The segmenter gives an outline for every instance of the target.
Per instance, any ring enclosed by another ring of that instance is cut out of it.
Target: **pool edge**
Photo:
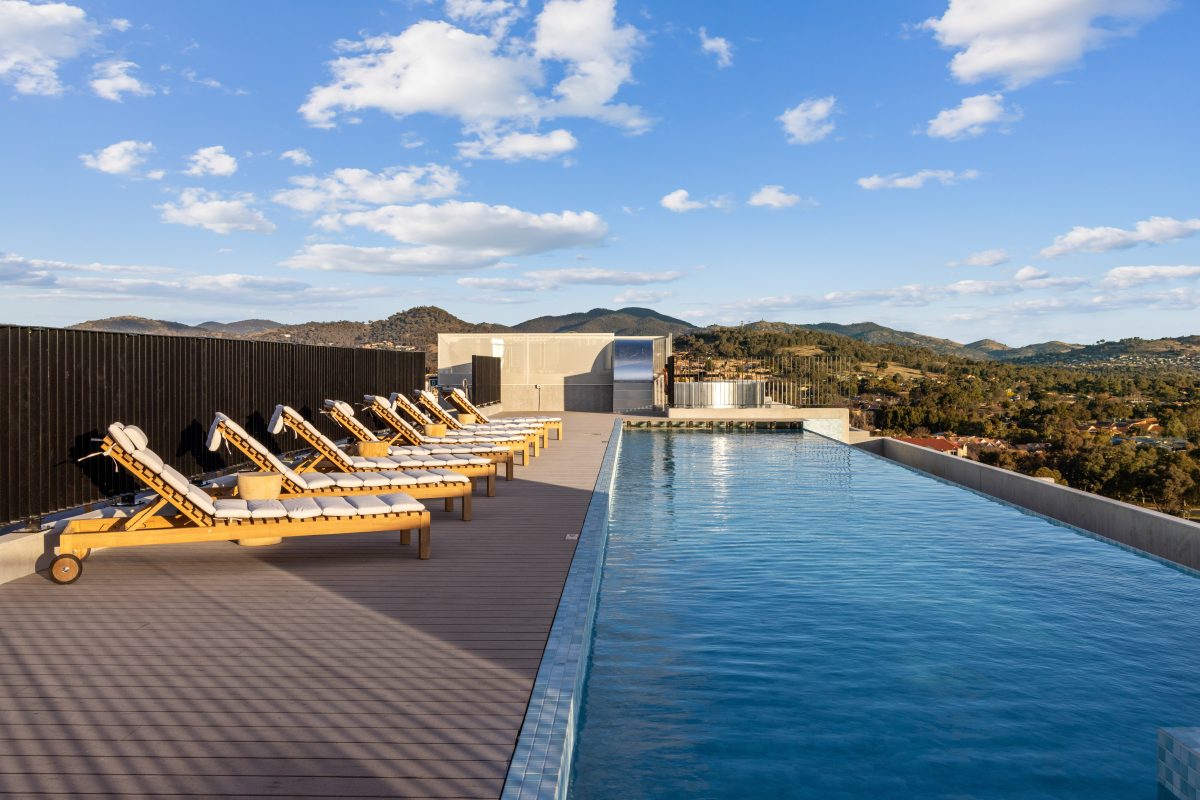
[[[619,448],[625,426],[619,417],[615,423],[600,468],[531,694],[501,795],[504,800],[558,800],[566,797],[574,751],[576,730],[596,614],[597,600],[608,535],[607,524]]]

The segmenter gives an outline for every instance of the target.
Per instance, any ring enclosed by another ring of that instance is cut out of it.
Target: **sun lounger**
[[[505,421],[494,423],[465,425],[441,406],[437,398],[430,392],[423,390],[417,393],[416,403],[432,422],[445,425],[449,432],[464,434],[493,433],[501,432],[529,436],[534,444],[534,456],[538,455],[538,446],[543,447],[548,446],[548,434],[544,426],[519,425]]]
[[[207,438],[207,449],[216,452],[223,444],[238,450],[261,471],[281,473],[283,494],[290,496],[319,496],[363,494],[391,490],[403,491],[418,499],[434,498],[446,500],[445,511],[452,511],[454,498],[462,498],[462,519],[471,520],[471,477],[443,468],[406,469],[401,462],[395,469],[361,471],[352,469],[344,472],[298,472],[292,469],[266,447],[225,414],[217,412]],[[471,465],[486,482],[493,496],[495,467],[490,461],[480,465]]]
[[[364,401],[373,414],[396,433],[391,442],[404,442],[412,446],[424,448],[446,447],[450,448],[467,445],[493,446],[508,449],[507,471],[506,476],[511,481],[513,474],[513,458],[516,453],[522,454],[523,463],[528,465],[529,453],[529,442],[527,437],[505,436],[500,435],[476,436],[470,435],[439,437],[429,437],[425,435],[401,415],[393,401],[389,398],[377,395],[364,395]]]
[[[406,416],[414,426],[441,425],[446,429],[445,439],[459,439],[463,437],[485,437],[507,436],[511,438],[521,437],[533,456],[539,455],[540,437],[534,432],[525,432],[489,430],[464,431],[439,419],[435,419],[413,401],[399,392],[394,392],[388,397],[394,405],[394,410]]]
[[[138,428],[117,422],[109,426],[100,451],[135,476],[158,496],[129,516],[118,515],[69,521],[60,536],[57,555],[50,563],[50,578],[61,584],[73,583],[82,573],[82,563],[94,548],[264,538],[272,538],[399,530],[401,544],[409,544],[412,530],[419,532],[419,559],[430,557],[430,514],[419,501],[400,491],[347,497],[303,497],[273,500],[214,499],[149,449],[146,435]]]
[[[488,424],[494,421],[483,413],[470,399],[465,391],[457,387],[451,387],[449,392],[445,394],[447,401],[462,413],[474,415],[482,424]],[[558,441],[563,440],[563,426],[561,417],[543,416],[530,417],[506,418],[497,421],[535,427],[541,426],[548,430],[554,430]]]
[[[391,472],[401,469],[401,461],[392,457],[370,457],[347,454],[294,409],[282,404],[277,406],[268,425],[269,432],[276,435],[287,429],[307,443],[312,449],[312,455],[296,465],[293,470],[302,474],[315,471],[326,464],[329,472]],[[475,465],[480,471],[480,477],[494,477],[495,465],[490,462],[484,463],[485,459],[478,458]],[[465,477],[446,468],[424,470],[431,475],[439,475],[448,480]],[[463,496],[463,519],[470,519],[471,508],[469,492]]]

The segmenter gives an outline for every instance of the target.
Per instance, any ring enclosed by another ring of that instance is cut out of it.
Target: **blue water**
[[[791,433],[627,432],[620,452],[611,529],[572,785],[573,798],[1142,798],[1156,798],[1156,728],[1200,725],[1200,587],[1196,576],[832,442]]]

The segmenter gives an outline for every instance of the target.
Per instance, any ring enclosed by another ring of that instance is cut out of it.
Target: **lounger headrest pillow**
[[[206,440],[206,446],[209,451],[216,452],[220,447],[223,441],[221,429],[221,423],[231,421],[227,416],[220,412],[217,412],[208,432]]]
[[[326,400],[325,403],[327,407],[335,408],[337,410],[346,417],[354,417],[354,409],[350,404],[343,401],[335,400]]]
[[[284,427],[282,416],[286,410],[291,410],[286,406],[281,404],[276,406],[273,414],[268,424],[268,431],[274,435],[281,433]]]
[[[421,390],[419,394],[428,401],[432,402],[436,402],[436,398],[434,397],[432,393],[426,390]]]
[[[119,422],[114,422],[106,429],[109,435],[124,451],[132,453],[138,449],[130,438],[125,432],[125,426]]]
[[[455,387],[451,391],[456,395],[461,397],[464,399],[468,399],[466,393],[461,388]]]
[[[139,427],[128,425],[123,430],[133,444],[135,450],[140,450],[148,447],[148,437]]]

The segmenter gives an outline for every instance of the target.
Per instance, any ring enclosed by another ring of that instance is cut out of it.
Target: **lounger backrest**
[[[278,405],[272,417],[270,430],[273,434],[279,432],[286,426],[303,439],[323,456],[344,471],[354,471],[353,462],[338,448],[336,444],[317,429],[295,410],[285,405]]]
[[[208,450],[215,452],[219,449],[222,443],[231,444],[264,471],[279,471],[285,480],[294,485],[288,488],[292,491],[302,490],[305,486],[304,480],[263,444],[249,434],[240,425],[223,413],[217,411],[209,431],[206,443]]]
[[[355,417],[354,410],[350,404],[343,401],[325,399],[325,406],[329,411],[330,415],[360,440],[370,442],[379,441],[378,436]]]
[[[480,411],[478,407],[470,400],[466,392],[460,388],[454,387],[451,391],[452,396],[459,401],[464,411],[475,415],[480,423],[491,423],[490,419]]]
[[[420,400],[427,410],[437,418],[437,421],[448,426],[451,430],[459,430],[464,427],[441,406],[437,398],[431,393],[425,390],[421,390],[419,394]]]
[[[377,395],[364,395],[364,401],[375,415],[412,445],[418,445],[422,443],[423,437],[410,423],[398,414],[391,400]]]
[[[190,483],[187,478],[164,462],[162,458],[148,447],[148,437],[137,426],[127,426],[115,421],[107,430],[109,440],[113,442],[113,448],[106,453],[122,464],[124,458],[139,465],[142,471],[136,475],[150,488],[177,507],[182,512],[201,524],[210,524],[216,510],[212,500],[204,491]],[[189,509],[180,506],[179,499],[187,501],[202,516],[198,516]]]
[[[427,415],[411,400],[399,392],[393,392],[389,397],[396,410],[402,411],[408,415],[415,424],[433,424],[434,421]]]

